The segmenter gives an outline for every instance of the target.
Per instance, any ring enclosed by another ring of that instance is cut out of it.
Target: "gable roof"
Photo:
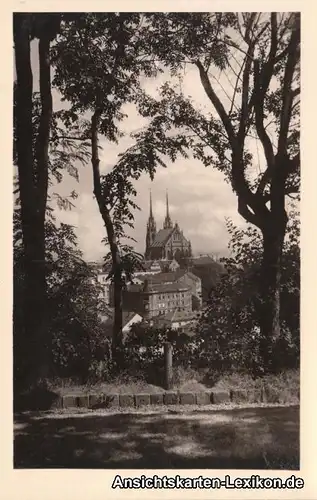
[[[167,259],[162,259],[158,260],[148,261],[150,264],[149,268],[151,268],[153,266],[159,266],[161,270],[162,271],[167,268],[168,268],[173,264],[179,267],[179,266],[178,262],[174,259],[171,260]]]
[[[122,326],[124,327],[136,316],[141,316],[140,314],[135,312],[131,312],[123,311],[122,318]]]
[[[172,283],[176,282],[182,278],[187,276],[198,283],[202,280],[192,272],[188,271],[185,269],[178,269],[173,271],[158,273],[154,274],[149,277],[148,275],[144,274],[138,274],[137,278],[142,281],[148,280],[149,284]]]
[[[139,274],[137,278],[143,281],[144,282],[147,280],[149,284],[154,284],[173,283],[177,281],[178,279],[184,275],[185,271],[181,270],[178,270],[174,271],[157,273],[153,275],[149,276],[145,274]]]
[[[177,292],[188,291],[189,289],[190,288],[185,285],[183,285],[179,283],[175,282],[175,283],[165,283],[153,285],[152,286],[154,292],[162,293],[169,292]]]
[[[165,319],[173,322],[174,321],[190,321],[196,319],[196,315],[192,312],[182,311],[175,309],[175,310],[168,313],[164,315],[162,319],[164,320]]]
[[[141,263],[142,268],[146,271],[148,271],[150,270],[154,267],[160,268],[159,262],[158,261],[150,260],[146,260]]]
[[[122,316],[122,325],[123,329],[135,316],[141,316],[139,313],[131,311],[123,311]],[[114,310],[113,308],[109,308],[109,311],[111,311],[111,315],[105,320],[103,321],[104,325],[109,326],[107,325],[112,325],[114,317]]]
[[[162,293],[186,291],[189,290],[189,287],[176,281],[165,283],[167,282],[157,282],[155,283],[149,280],[148,285],[148,290],[144,293]],[[144,291],[144,284],[132,284],[127,286],[127,292],[139,293]]]

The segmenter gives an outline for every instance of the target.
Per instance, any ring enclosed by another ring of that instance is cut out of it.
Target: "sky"
[[[170,213],[172,220],[178,223],[184,234],[191,242],[194,255],[208,253],[219,257],[227,254],[229,237],[224,219],[229,218],[239,226],[243,226],[244,222],[237,210],[237,199],[230,186],[225,180],[223,174],[211,167],[206,167],[198,160],[190,158],[180,159],[157,171],[153,183],[148,176],[143,175],[136,183],[137,193],[136,203],[141,210],[135,212],[135,229],[129,234],[136,239],[135,249],[143,254],[145,247],[146,224],[149,213],[149,194],[151,188],[154,215],[158,229],[162,227],[166,211],[165,196],[168,189]],[[86,260],[93,261],[100,260],[108,252],[100,241],[107,235],[93,195],[92,166],[88,164],[83,167],[79,165],[79,183],[66,174],[62,183],[58,186],[54,186],[51,192],[57,192],[66,196],[75,188],[79,197],[74,201],[75,207],[70,211],[56,209],[57,220],[73,225],[76,229],[79,246]],[[211,105],[202,88],[196,67],[186,72],[182,86],[184,94],[191,97],[200,107],[207,107],[210,112]],[[117,145],[109,143],[100,138],[100,144],[103,148],[100,165],[101,173],[107,173],[116,162],[119,154],[131,144],[131,138],[125,137]],[[127,133],[137,130],[142,126],[142,120],[133,105],[129,104],[123,109],[128,115],[123,127]],[[38,86],[38,63],[37,42],[32,43],[32,64],[34,79],[34,91]],[[154,96],[164,77],[144,81],[144,88]],[[55,110],[61,107],[60,95],[54,90],[53,95],[53,104]],[[223,82],[223,88],[227,86],[229,91],[229,83]]]

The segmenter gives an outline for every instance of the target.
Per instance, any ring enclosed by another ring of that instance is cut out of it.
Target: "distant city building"
[[[184,285],[189,288],[192,298],[192,310],[200,309],[202,304],[202,292],[201,279],[197,276],[191,272],[182,269],[178,269],[173,272],[163,273],[159,273],[155,274],[150,277],[146,274],[138,274],[138,276],[134,278],[134,284],[143,284],[147,281],[153,286],[164,284],[170,284],[177,283],[181,285]]]
[[[198,316],[193,312],[187,312],[176,310],[161,317],[157,318],[157,322],[156,322],[159,327],[165,327],[180,331],[185,333],[189,335],[193,332],[193,325]]]
[[[166,216],[163,224],[163,228],[157,231],[156,223],[153,215],[152,202],[152,198],[150,193],[150,209],[149,218],[147,224],[146,236],[145,259],[148,260],[159,260],[164,259],[171,260],[175,259],[180,264],[183,260],[191,257],[192,253],[191,245],[190,241],[186,239],[182,231],[178,225],[178,223],[173,224],[169,212],[169,205],[168,196],[166,193]]]
[[[222,265],[209,255],[192,256],[191,242],[186,239],[177,223],[173,224],[169,212],[169,204],[168,195],[166,195],[166,214],[162,229],[157,231],[156,223],[153,215],[152,198],[150,193],[150,212],[147,224],[145,258],[139,269],[134,272],[132,283],[127,284],[123,292],[124,332],[128,330],[133,323],[143,321],[153,325],[164,326],[182,331],[192,332],[196,317],[195,311],[202,309],[202,303],[208,300],[210,291],[215,285],[223,271]],[[112,323],[113,293],[113,285],[109,276],[110,267],[100,264],[95,264],[97,275],[97,280],[102,286],[101,298],[106,307],[103,319],[107,325]]]
[[[129,285],[123,294],[123,304],[124,310],[138,312],[146,320],[148,320],[177,310],[191,312],[192,308],[191,290],[188,286],[176,282],[170,283],[160,283],[152,284],[148,279],[142,284],[135,284]]]
[[[140,314],[146,320],[153,320],[153,324],[159,325],[158,321],[162,324],[161,320],[166,319],[167,324],[173,327],[178,324],[187,324],[191,322],[194,316],[193,312],[201,308],[202,303],[201,294],[202,296],[201,282],[200,278],[189,272],[180,269],[176,271],[167,273],[158,273],[150,276],[146,274],[140,275],[134,278],[134,284],[128,285],[123,294],[123,308],[127,311],[134,311]],[[177,320],[175,315],[177,312]]]
[[[109,273],[100,267],[98,268],[97,269],[97,280],[100,285],[102,285],[102,290],[100,294],[100,298],[104,301],[105,304],[109,305],[110,303],[110,290],[111,282],[108,276]]]
[[[171,260],[164,259],[160,260],[146,260],[141,263],[143,270],[138,270],[134,272],[134,276],[145,275],[150,275],[157,274],[163,272],[165,273],[171,271],[176,271],[180,267],[176,260]]]
[[[124,341],[126,336],[130,332],[131,328],[134,324],[143,322],[143,317],[139,314],[135,312],[124,311],[122,317],[122,330]],[[109,309],[110,313],[108,317],[102,318],[106,336],[110,337],[112,336],[114,316],[114,309]]]

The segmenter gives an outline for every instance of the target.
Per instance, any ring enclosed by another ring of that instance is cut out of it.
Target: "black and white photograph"
[[[262,475],[281,470],[297,475],[300,468],[300,189],[301,15],[297,12],[22,12],[12,13],[13,82],[13,448],[15,469],[141,469],[227,469],[260,471]]]

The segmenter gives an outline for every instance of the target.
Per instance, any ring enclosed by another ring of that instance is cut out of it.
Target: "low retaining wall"
[[[169,391],[161,393],[150,394],[146,393],[134,394],[96,394],[72,395],[58,396],[50,407],[63,409],[72,408],[87,408],[91,409],[104,408],[124,408],[165,405],[169,406],[178,405],[202,405],[234,403],[236,404],[255,403],[286,403],[290,402],[283,392],[274,391],[266,389],[258,390],[223,390],[199,392],[191,392]],[[299,392],[292,398],[292,402],[299,402]]]

